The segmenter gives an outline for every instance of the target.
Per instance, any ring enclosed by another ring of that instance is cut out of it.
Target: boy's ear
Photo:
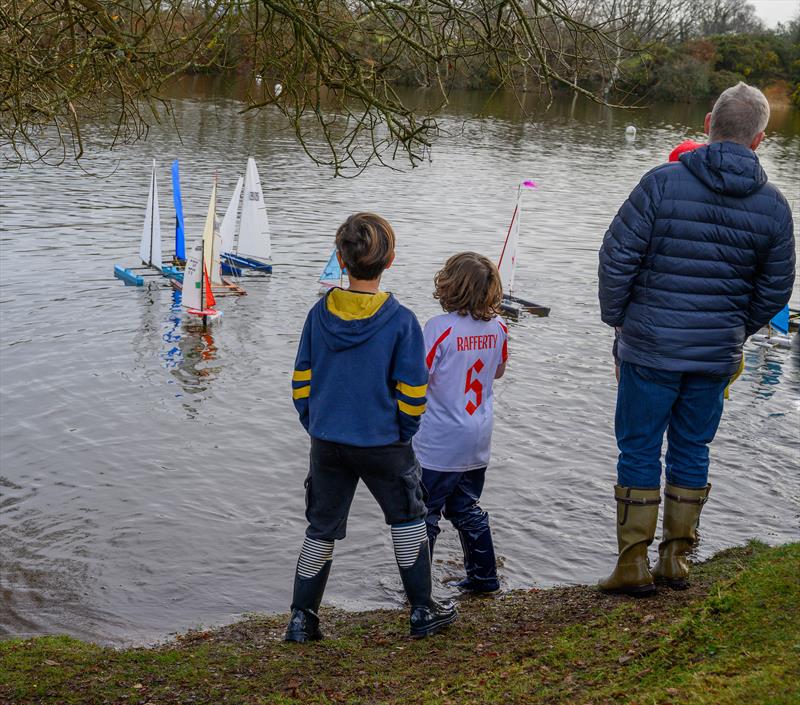
[[[336,254],[339,265],[342,269],[346,269],[346,267],[341,255],[338,250],[337,250]]]
[[[389,269],[392,265],[394,261],[395,257],[395,253],[393,252],[391,255],[387,265],[386,265],[385,269]]]

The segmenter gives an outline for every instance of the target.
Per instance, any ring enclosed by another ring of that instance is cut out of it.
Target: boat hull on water
[[[122,281],[127,286],[136,286],[140,287],[144,286],[144,277],[142,274],[138,274],[131,268],[126,268],[121,265],[114,265],[114,276]]]
[[[202,321],[204,325],[221,319],[223,312],[216,309],[208,309],[198,310],[200,309],[187,308],[187,313]]]
[[[134,266],[126,267],[122,265],[114,265],[114,276],[119,279],[127,286],[143,287],[146,283],[149,285],[154,285],[161,284],[161,278],[182,280],[183,276],[183,271],[176,267],[166,265],[159,269],[148,266],[136,267]],[[169,283],[165,281],[164,284]]]
[[[540,317],[549,317],[550,308],[512,295],[518,250],[521,214],[522,214],[522,194],[527,189],[537,189],[537,184],[527,179],[518,185],[516,202],[515,207],[498,263],[498,271],[504,293],[500,306],[501,312],[510,319],[517,320],[526,312]]]
[[[242,276],[245,270],[249,270],[255,272],[260,272],[265,274],[272,273],[273,267],[271,263],[254,259],[231,253],[225,253],[221,254],[222,273],[234,276]]]
[[[541,317],[545,317],[549,316],[550,308],[521,298],[508,295],[504,295],[500,305],[501,312],[508,317],[516,320],[524,313],[529,313]]]

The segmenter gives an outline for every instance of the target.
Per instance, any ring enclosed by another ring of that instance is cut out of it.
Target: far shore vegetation
[[[771,548],[755,541],[745,547],[727,550],[693,569],[691,588],[685,591],[660,590],[655,597],[638,599],[602,595],[593,587],[578,586],[513,592],[493,598],[467,598],[460,603],[460,620],[447,631],[422,641],[408,638],[406,610],[347,613],[322,608],[327,639],[306,646],[281,642],[286,616],[255,616],[227,627],[190,632],[158,647],[116,650],[61,636],[0,641],[0,702],[10,705],[367,705],[796,705],[800,700],[800,543]]]

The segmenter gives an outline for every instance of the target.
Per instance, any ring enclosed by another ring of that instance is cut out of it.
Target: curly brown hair
[[[378,278],[391,262],[395,247],[395,234],[390,224],[383,218],[373,213],[362,212],[351,215],[337,230],[335,242],[348,274],[359,280],[373,280]]]
[[[451,312],[455,311],[462,315],[470,315],[476,320],[489,321],[498,314],[503,293],[501,279],[497,268],[493,262],[486,257],[474,252],[462,252],[450,257],[442,268],[434,277],[435,290],[434,295],[445,311]]]

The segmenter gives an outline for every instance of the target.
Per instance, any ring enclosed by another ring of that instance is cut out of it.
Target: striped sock
[[[427,542],[427,535],[426,524],[424,520],[420,520],[411,523],[391,526],[391,532],[397,564],[402,568],[408,568],[414,565],[417,559],[421,546]]]
[[[311,539],[306,537],[304,541],[299,559],[298,558],[297,571],[298,575],[303,578],[310,578],[316,576],[322,568],[326,562],[332,560],[334,545],[333,541]]]

